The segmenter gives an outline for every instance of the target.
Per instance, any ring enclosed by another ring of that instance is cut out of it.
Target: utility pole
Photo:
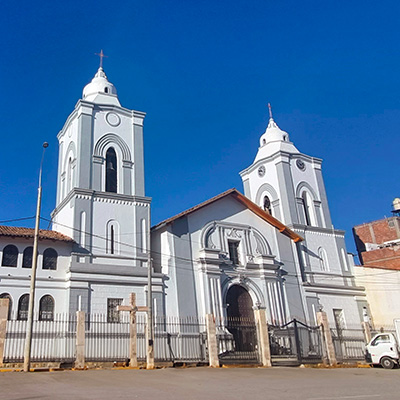
[[[44,142],[42,156],[39,173],[38,195],[37,200],[36,219],[35,224],[34,237],[34,241],[32,259],[32,266],[30,287],[29,302],[28,312],[27,327],[25,344],[24,355],[24,372],[29,372],[30,368],[32,335],[33,322],[34,302],[37,266],[38,250],[39,227],[40,225],[41,197],[42,197],[42,186],[41,182],[42,176],[42,169],[45,151],[48,146],[48,142]]]
[[[152,295],[152,261],[150,251],[148,246],[148,280],[147,303],[147,355],[146,359],[147,369],[154,369],[154,351],[153,328],[153,318]]]

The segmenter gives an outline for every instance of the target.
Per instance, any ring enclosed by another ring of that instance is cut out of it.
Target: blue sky
[[[126,1],[2,2],[0,12],[1,62],[1,135],[3,147],[0,171],[0,221],[35,215],[37,176],[43,140],[50,143],[45,159],[43,215],[48,218],[55,203],[58,146],[56,135],[98,67],[98,58],[93,54],[102,49],[108,56],[103,65],[111,82],[115,83],[122,106],[146,112],[145,137],[146,193],[153,198],[152,219],[155,223],[232,187],[243,189],[238,172],[250,165],[256,155],[259,137],[264,131],[268,121],[267,102],[272,103],[275,120],[303,153],[323,158],[323,170],[334,226],[347,231],[347,243],[350,251],[354,251],[351,229],[354,225],[390,215],[392,199],[400,195],[398,180],[398,136],[400,117],[399,93],[400,85],[399,19],[400,3],[396,1],[302,1]],[[24,226],[33,226],[33,220],[18,223]]]

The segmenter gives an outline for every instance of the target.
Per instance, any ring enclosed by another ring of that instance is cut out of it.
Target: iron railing
[[[334,346],[335,350],[336,357],[339,362],[353,361],[364,360],[365,354],[365,338],[363,330],[361,328],[353,329],[349,329],[331,329],[331,333]]]
[[[217,340],[220,362],[225,363],[246,363],[259,364],[259,352],[256,325],[254,319],[250,318],[236,317],[229,317],[225,318],[220,318],[216,320]]]
[[[36,314],[33,324],[31,355],[31,361],[38,362],[69,362],[75,360],[76,316],[73,314],[55,314],[53,321],[39,321]],[[7,320],[6,335],[4,354],[4,362],[22,362],[24,357],[24,352],[27,324],[27,320]]]

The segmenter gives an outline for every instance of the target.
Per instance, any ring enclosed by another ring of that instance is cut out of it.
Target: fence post
[[[83,369],[85,365],[85,311],[77,311],[76,314],[77,319],[76,330],[76,353],[75,368]]]
[[[371,332],[370,326],[368,322],[362,322],[362,325],[365,339],[366,343],[368,343],[370,342],[372,337]]]
[[[0,365],[4,364],[3,363],[4,357],[4,351],[6,335],[6,331],[8,315],[9,305],[9,299],[7,298],[3,298],[5,299],[0,299]]]
[[[216,326],[213,314],[206,314],[207,339],[208,343],[209,361],[209,366],[217,368],[219,366],[218,349],[216,331]]]
[[[317,322],[321,327],[323,336],[323,342],[325,345],[325,351],[328,364],[332,366],[336,365],[337,361],[332,337],[330,329],[326,312],[322,311],[316,312]]]
[[[297,357],[299,364],[302,364],[302,351],[300,339],[298,329],[297,320],[295,319],[293,319],[294,331],[295,343],[296,347]]]
[[[259,347],[259,351],[261,362],[264,367],[272,367],[271,360],[270,344],[269,340],[268,327],[266,312],[266,309],[256,309],[254,311],[257,329]]]
[[[130,305],[132,309],[130,312],[130,364],[129,362],[130,367],[136,367],[138,366],[137,355],[137,334],[136,311],[136,294],[131,292],[130,297]]]

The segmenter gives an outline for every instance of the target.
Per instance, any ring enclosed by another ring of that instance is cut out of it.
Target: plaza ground
[[[245,399],[256,400],[260,399],[323,400],[356,400],[395,399],[400,397],[400,370],[387,370],[371,368],[321,369],[297,368],[227,368],[213,369],[204,367],[200,368],[145,370],[97,370],[75,371],[35,372],[29,374],[20,372],[0,372],[0,386],[1,400],[56,399],[154,399],[173,400],[217,399],[224,400]]]

